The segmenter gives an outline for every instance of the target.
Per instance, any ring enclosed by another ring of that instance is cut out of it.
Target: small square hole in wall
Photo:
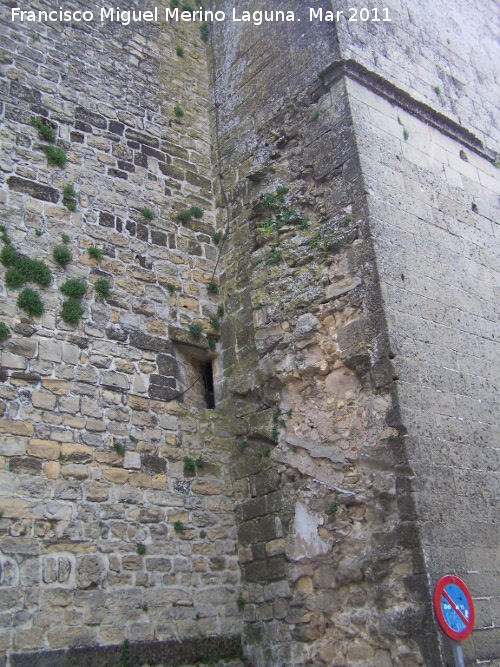
[[[215,387],[214,380],[216,355],[202,349],[192,346],[177,343],[175,344],[176,356],[179,362],[179,378],[183,393],[181,401],[188,405],[201,408],[212,409],[216,407]]]

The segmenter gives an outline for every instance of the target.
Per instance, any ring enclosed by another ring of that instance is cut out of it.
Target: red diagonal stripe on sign
[[[470,623],[470,621],[465,617],[456,604],[453,600],[448,594],[445,589],[443,589],[442,594],[452,606],[453,610],[458,614],[461,619],[466,625],[467,627]]]

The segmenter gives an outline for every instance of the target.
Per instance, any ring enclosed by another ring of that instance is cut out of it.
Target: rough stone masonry
[[[262,23],[231,21],[231,3],[217,0],[211,8],[229,17],[212,25],[206,47],[198,22],[11,22],[8,6],[2,7],[1,163],[1,316],[9,334],[1,344],[0,432],[0,665],[118,665],[127,649],[137,664],[180,665],[245,658],[254,667],[325,665],[340,667],[443,667],[453,660],[432,616],[431,591],[438,577],[449,572],[463,576],[476,599],[476,630],[464,646],[467,664],[500,666],[498,493],[498,216],[500,185],[494,1],[451,9],[446,2],[384,3],[391,22],[349,21],[349,2],[315,1],[315,11],[344,11],[341,21],[312,21],[302,0],[290,0],[286,8],[300,21]],[[49,285],[11,278],[19,257],[43,261],[52,272]],[[73,278],[85,285],[76,324],[63,319],[64,285]],[[45,312],[31,317],[18,304],[26,285],[39,291]],[[68,11],[98,12],[91,0],[64,3]],[[238,1],[238,12],[270,10],[269,3]],[[63,149],[67,163],[49,164],[50,146]],[[62,267],[53,248],[69,247],[72,259]],[[130,9],[155,12],[153,3],[130,3]],[[49,11],[50,2],[39,0],[29,9]],[[99,296],[103,279],[110,287],[109,296]]]

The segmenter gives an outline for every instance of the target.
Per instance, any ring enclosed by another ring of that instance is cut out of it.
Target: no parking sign
[[[452,640],[454,655],[457,667],[465,666],[462,650],[458,642],[465,640],[472,632],[474,625],[474,607],[471,595],[466,585],[459,577],[452,575],[445,575],[439,579],[434,588],[433,601],[434,611],[439,624],[444,633]]]

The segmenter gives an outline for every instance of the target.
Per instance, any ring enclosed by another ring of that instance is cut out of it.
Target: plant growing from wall
[[[122,443],[114,440],[113,447],[115,451],[118,455],[123,457],[125,453],[125,445]]]
[[[223,234],[220,230],[212,235],[212,240],[215,245],[218,245],[221,240],[223,236]]]
[[[241,595],[237,598],[236,603],[239,611],[241,611],[243,610],[246,603],[243,597]]]
[[[72,254],[68,247],[64,245],[59,245],[54,247],[53,252],[53,257],[57,264],[64,268],[72,259]]]
[[[60,315],[64,322],[74,327],[79,321],[82,316],[84,311],[83,307],[77,299],[69,298],[64,300],[62,304]]]
[[[105,301],[109,296],[111,292],[110,284],[105,278],[100,278],[95,281],[94,288],[97,298],[97,300],[101,302]]]
[[[219,286],[218,284],[214,282],[210,282],[207,287],[208,292],[211,294],[218,294],[219,292]]]
[[[125,639],[122,646],[121,658],[119,667],[132,667],[130,652],[129,640]]]
[[[184,115],[184,112],[181,106],[179,105],[175,105],[174,108],[174,114],[179,121]]]
[[[54,143],[56,139],[56,135],[54,130],[51,126],[47,120],[42,117],[31,117],[31,125],[37,129],[39,138],[50,143]]]
[[[208,42],[210,33],[210,28],[208,23],[204,22],[200,27],[200,34],[201,38],[204,42]]]
[[[442,91],[439,85],[435,85],[437,86],[434,86],[434,90],[437,96],[440,97],[441,97],[442,93]]]
[[[35,229],[35,234],[38,238],[39,237],[43,234],[43,231],[40,229],[39,228]]]
[[[141,213],[145,220],[149,221],[153,220],[154,216],[154,213],[152,209],[148,207],[144,207],[141,211]]]
[[[194,205],[190,207],[189,211],[191,216],[195,218],[200,219],[203,217],[204,212],[202,208],[198,206]]]
[[[197,323],[191,323],[189,326],[189,331],[192,336],[197,340],[199,340],[200,339],[203,332],[203,327],[201,324]]]
[[[203,467],[205,462],[201,457],[194,459],[190,457],[184,457],[184,471],[189,473],[194,472],[199,468]]]
[[[215,351],[216,349],[216,340],[210,337],[209,336],[207,340],[209,348],[211,351]]]
[[[172,283],[168,283],[166,286],[170,296],[172,296],[175,294],[176,288]]]
[[[194,205],[188,209],[180,211],[176,214],[176,219],[180,222],[186,222],[193,217],[199,219],[203,217],[204,212],[202,208],[198,206]]]
[[[77,194],[72,184],[68,183],[63,188],[63,204],[72,212],[76,211],[77,206],[76,201]]]
[[[217,308],[217,315],[220,319],[221,318],[224,316],[224,306],[223,304],[219,304]]]
[[[216,317],[214,317],[210,319],[210,323],[212,330],[217,332],[220,331],[221,327],[221,323],[219,319]]]
[[[184,50],[182,46],[178,45],[176,48],[176,53],[178,57],[183,57],[184,55]]]
[[[33,282],[42,287],[46,287],[50,284],[52,277],[49,267],[42,260],[33,260],[18,252],[11,243],[9,238],[9,243],[3,247],[0,253],[0,262],[8,269],[5,274],[5,282],[7,287],[15,289],[20,287],[28,282]]]
[[[42,301],[38,292],[30,287],[27,287],[22,290],[17,299],[17,306],[26,312],[30,318],[39,317],[44,313],[44,307]]]
[[[5,340],[10,337],[10,330],[8,326],[3,322],[0,322],[0,342],[4,341]]]
[[[182,521],[175,521],[173,525],[174,531],[179,534],[183,534],[185,531],[185,527]]]
[[[62,286],[61,284],[60,290],[65,296],[70,297],[76,299],[81,299],[85,295],[86,289],[86,285],[84,281],[75,278],[67,280]]]
[[[276,248],[274,248],[268,252],[266,259],[266,264],[271,265],[277,265],[281,262],[282,258],[282,254],[281,251]]]
[[[327,510],[327,514],[331,515],[335,515],[338,511],[340,508],[340,503],[337,501],[335,501],[330,504],[328,509]]]
[[[50,145],[44,147],[44,151],[49,165],[56,166],[62,168],[66,165],[67,158],[66,154],[63,148],[56,146]]]
[[[146,553],[146,545],[145,545],[142,543],[138,543],[136,546],[136,551],[138,555],[145,555]]]
[[[92,258],[98,260],[96,261],[100,261],[104,258],[104,254],[103,250],[94,245],[90,246],[87,250],[88,255]]]
[[[310,116],[310,121],[313,122],[317,121],[319,117],[319,111],[315,110]]]
[[[61,235],[61,239],[63,244],[69,244],[71,239],[70,238],[66,233],[62,233]]]

